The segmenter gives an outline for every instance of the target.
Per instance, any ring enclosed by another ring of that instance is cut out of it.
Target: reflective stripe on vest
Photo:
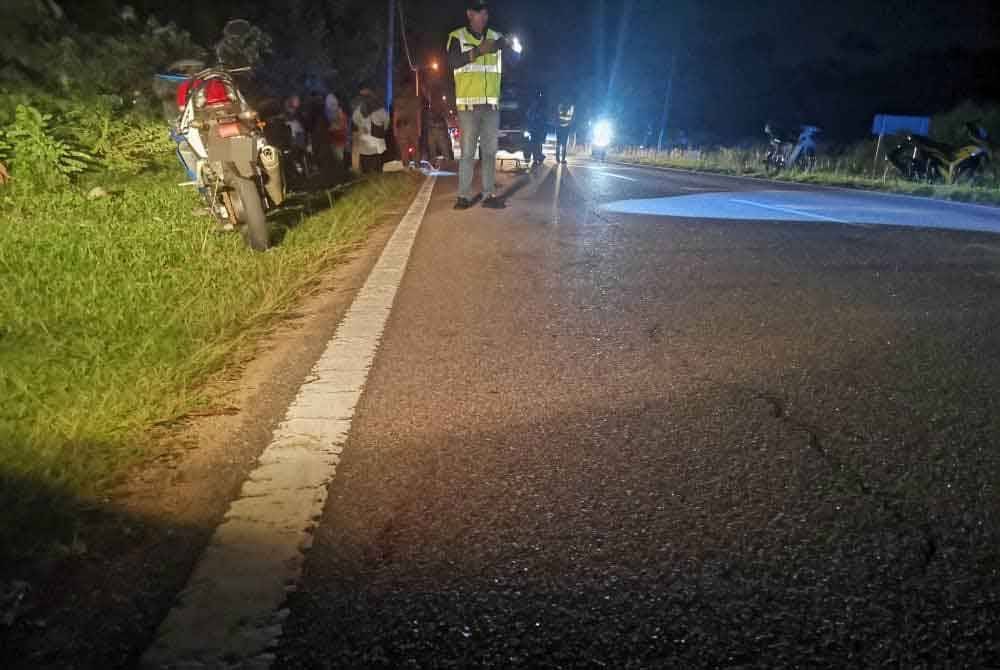
[[[502,68],[502,54],[498,51],[494,53],[481,56],[474,61],[454,71],[456,94],[456,105],[460,108],[470,108],[476,105],[485,105],[498,106],[500,101]],[[447,47],[449,51],[453,40],[458,40],[463,54],[467,53],[482,43],[482,39],[478,39],[466,28],[461,28],[450,33]],[[494,30],[487,30],[486,37],[498,41],[502,36]]]
[[[559,119],[561,127],[568,127],[572,122],[574,115],[575,107],[571,105],[567,108],[560,106],[559,109]]]

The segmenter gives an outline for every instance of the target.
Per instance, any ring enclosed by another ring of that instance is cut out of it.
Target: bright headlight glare
[[[610,145],[613,139],[613,128],[610,122],[606,120],[602,120],[595,124],[593,131],[593,144],[599,148],[604,148]]]
[[[519,55],[522,52],[523,48],[519,38],[515,36],[512,38],[511,43],[512,50]]]

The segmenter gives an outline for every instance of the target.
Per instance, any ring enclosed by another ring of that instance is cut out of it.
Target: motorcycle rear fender
[[[244,135],[227,138],[212,137],[209,142],[208,149],[209,159],[214,162],[228,163],[233,165],[240,176],[246,178],[251,178],[257,175],[256,162],[257,164],[256,142],[253,137]]]

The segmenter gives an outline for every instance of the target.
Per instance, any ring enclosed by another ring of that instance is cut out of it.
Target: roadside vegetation
[[[877,159],[875,154],[876,144],[874,140],[867,140],[844,146],[821,146],[814,170],[786,169],[773,176],[765,172],[764,159],[767,149],[763,144],[751,147],[661,151],[632,147],[623,147],[608,156],[613,160],[637,164],[802,183],[874,190],[966,202],[1000,204],[1000,155],[981,170],[972,184],[952,185],[916,182],[903,179],[893,165],[886,160],[886,152],[898,144],[899,138],[887,136]],[[948,113],[935,116],[932,122],[933,138],[939,141],[960,145],[968,142],[965,135],[965,122],[976,121],[985,127],[993,138],[1000,138],[1000,107],[983,107],[967,101]]]
[[[80,508],[98,504],[111,484],[134,464],[154,454],[148,429],[210,403],[203,390],[210,376],[253,351],[254,342],[302,296],[312,282],[357,244],[387,207],[396,207],[416,190],[417,183],[407,175],[384,176],[297,198],[272,221],[281,244],[264,255],[249,252],[238,234],[217,233],[211,218],[198,215],[195,192],[177,187],[182,177],[157,100],[126,99],[134,84],[146,86],[157,66],[197,49],[187,34],[152,21],[120,39],[84,35],[41,14],[34,29],[51,31],[47,44],[27,43],[19,61],[0,61],[12,94],[0,97],[0,161],[9,168],[11,180],[0,188],[0,462],[0,563],[36,556],[72,542]],[[17,78],[17,73],[58,55],[52,81]]]

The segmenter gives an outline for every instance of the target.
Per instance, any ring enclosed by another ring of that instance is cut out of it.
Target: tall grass
[[[357,185],[343,195],[329,195],[333,206],[290,228],[279,246],[264,254],[249,253],[237,235],[216,233],[209,219],[193,215],[194,195],[173,185],[175,173],[137,176],[112,191],[109,197],[90,200],[77,188],[40,195],[0,189],[0,447],[0,546],[23,542],[22,534],[39,535],[38,527],[52,522],[64,530],[68,517],[58,501],[92,499],[149,447],[143,433],[154,423],[182,415],[204,401],[200,390],[205,379],[240,353],[302,294],[303,288],[365,234],[383,207],[413,193],[416,183],[406,176],[387,176]]]

